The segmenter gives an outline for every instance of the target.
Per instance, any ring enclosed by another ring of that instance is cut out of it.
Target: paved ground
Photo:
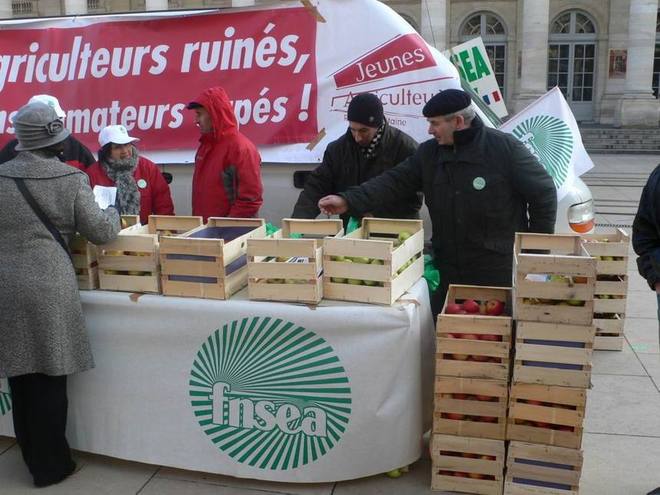
[[[630,278],[626,327],[626,340],[623,352],[597,352],[594,359],[593,388],[589,393],[584,441],[585,462],[581,487],[581,495],[642,495],[660,485],[660,356],[655,297],[637,273],[632,252],[629,267]],[[100,456],[77,453],[80,471],[59,486],[37,490],[32,489],[27,471],[22,463],[18,449],[12,439],[0,437],[0,495],[11,495],[37,493],[44,495],[104,494],[121,495],[255,495],[280,494],[323,495],[375,495],[379,494],[416,495],[435,493],[430,491],[430,461],[425,458],[414,464],[408,474],[396,480],[391,480],[383,475],[347,482],[310,485],[298,485],[259,482],[127,462]],[[630,226],[645,179],[660,160],[660,156],[614,155],[597,155],[592,157],[598,166],[584,177],[591,188],[595,198],[599,230],[608,230],[610,225]]]

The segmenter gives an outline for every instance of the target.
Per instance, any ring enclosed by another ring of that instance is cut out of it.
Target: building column
[[[87,9],[87,0],[64,0],[64,15],[80,15],[87,14],[88,10]]]
[[[242,7],[251,6],[255,5],[255,0],[231,0],[231,6],[234,7]]]
[[[522,19],[520,31],[522,35],[519,39],[519,48],[521,53],[520,62],[520,78],[517,97],[514,102],[514,109],[516,113],[547,92],[548,43],[549,21],[549,0],[522,0]]]
[[[658,126],[660,115],[660,104],[652,93],[652,81],[653,63],[656,35],[656,22],[658,6],[658,0],[630,0],[629,21],[628,19],[627,67],[624,93],[621,99],[618,113],[615,118],[615,125],[626,126]]]
[[[11,0],[0,0],[0,19],[3,19],[12,18],[13,14],[12,9],[12,4]]]
[[[145,7],[146,11],[159,11],[168,10],[169,6],[168,4],[168,0],[146,0]]]
[[[447,43],[447,0],[421,0],[421,35],[426,41],[441,52],[445,51],[448,48]]]

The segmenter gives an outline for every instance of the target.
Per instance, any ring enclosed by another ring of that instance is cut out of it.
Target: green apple
[[[363,257],[352,257],[352,261],[356,263],[365,264],[369,264],[371,260],[369,259],[371,258]]]
[[[343,262],[347,261],[345,260],[347,259],[343,256],[332,256],[332,261]]]
[[[398,478],[402,476],[402,473],[400,469],[395,469],[386,473],[386,477],[387,476],[394,479]]]
[[[364,285],[369,286],[374,286],[378,283],[376,281],[368,280],[364,280]]]
[[[374,259],[376,258],[372,259],[371,260],[370,264],[381,265],[385,264],[383,263],[385,262],[381,259]]]
[[[363,281],[358,279],[347,279],[347,283],[353,285],[362,285],[363,283]]]
[[[331,277],[331,282],[335,283],[339,283],[343,284],[347,283],[347,279],[345,278],[335,277]]]
[[[398,239],[400,243],[404,243],[407,239],[411,237],[412,234],[409,232],[405,231],[401,231],[398,235]]]

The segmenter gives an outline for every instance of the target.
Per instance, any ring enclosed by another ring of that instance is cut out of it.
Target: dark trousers
[[[12,410],[15,434],[25,462],[33,477],[35,485],[45,485],[58,482],[73,472],[75,467],[65,435],[68,405],[66,376],[50,376],[42,374],[28,374],[8,379],[12,395]]]

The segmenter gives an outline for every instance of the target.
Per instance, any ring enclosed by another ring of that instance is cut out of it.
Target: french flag
[[[491,104],[491,97],[493,102],[499,102],[501,99],[501,95],[499,91],[500,90],[495,90],[489,95],[483,95],[482,97],[485,103],[489,105]]]

